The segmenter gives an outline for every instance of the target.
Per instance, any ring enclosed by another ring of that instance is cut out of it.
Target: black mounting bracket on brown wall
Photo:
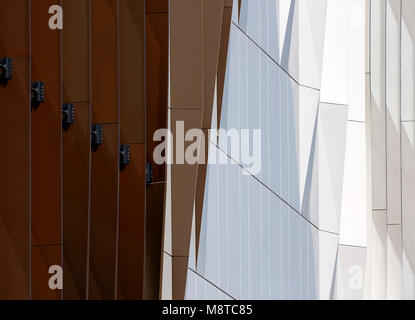
[[[93,148],[97,148],[98,146],[103,144],[103,128],[101,124],[93,124],[91,128],[91,143]]]
[[[31,93],[32,97],[31,99],[32,107],[37,107],[42,103],[44,102],[45,96],[45,86],[44,82],[38,81],[31,83]]]
[[[62,118],[63,124],[66,128],[67,127],[70,125],[75,123],[74,114],[74,105],[71,103],[64,103],[62,106]]]
[[[130,146],[125,144],[120,146],[120,167],[122,168],[125,166],[130,164]]]
[[[147,185],[153,182],[153,167],[152,163],[148,162],[147,164],[146,162],[146,173],[145,171],[146,179],[146,183]]]
[[[10,57],[6,57],[4,58],[0,58],[0,83],[6,85],[8,81],[9,79],[10,81],[13,77],[13,59]]]

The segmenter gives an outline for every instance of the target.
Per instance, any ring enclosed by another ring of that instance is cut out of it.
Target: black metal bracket
[[[146,163],[146,184],[149,184],[153,182],[153,167],[152,163]]]
[[[10,57],[6,57],[4,58],[0,58],[0,83],[4,85],[6,85],[8,81],[9,79],[10,81],[13,77],[13,59]]]
[[[103,128],[101,124],[94,124],[93,126],[92,124],[91,133],[92,137],[91,142],[93,147],[98,147],[98,146],[103,144]]]
[[[38,81],[31,83],[31,90],[32,98],[31,100],[32,106],[37,107],[41,104],[39,103],[43,103],[45,98],[45,86],[44,82]]]
[[[125,145],[121,145],[120,150],[120,167],[123,168],[127,165],[131,164],[130,163],[130,147],[131,146],[123,144]]]
[[[71,103],[66,103],[62,105],[62,118],[63,124],[66,128],[67,127],[75,122],[74,115],[74,105]]]

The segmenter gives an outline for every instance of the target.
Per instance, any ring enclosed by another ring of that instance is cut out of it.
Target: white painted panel
[[[300,235],[300,257],[301,261],[300,276],[300,299],[306,300],[310,296],[308,295],[309,273],[309,266],[308,268],[309,260],[308,256],[309,238],[309,231],[311,227],[308,221],[304,219],[300,219],[301,230]]]
[[[241,189],[240,205],[241,211],[241,232],[240,236],[241,246],[241,296],[236,298],[240,299],[250,299],[250,284],[249,267],[250,263],[249,248],[249,207],[249,181],[253,178],[245,175],[240,175]]]
[[[282,159],[281,155],[282,145],[282,128],[281,105],[280,101],[281,97],[281,92],[280,88],[281,84],[282,72],[279,67],[272,63],[269,63],[269,78],[269,153],[269,174],[270,176],[269,187],[280,195],[281,193]]]
[[[359,0],[349,0],[347,9],[349,34],[348,40],[349,44],[348,49],[348,56],[349,60],[348,67],[348,91],[349,120],[360,121],[366,121],[366,109],[365,98],[366,94],[365,77],[366,60],[365,56],[366,44],[366,21],[365,23],[366,6],[365,1]]]
[[[215,165],[208,165],[207,174],[207,182],[205,190],[205,196],[201,230],[200,241],[199,262],[197,271],[202,275],[214,283],[218,283],[219,277],[219,230],[218,226],[219,222],[218,197],[218,167]],[[216,147],[212,146],[211,149]]]
[[[267,3],[267,34],[268,38],[267,43],[268,43],[267,48],[267,52],[278,64],[280,60],[280,51],[279,30],[280,26],[279,25],[278,9],[279,5],[279,1],[275,0],[265,0]]]
[[[239,17],[239,5],[238,7],[239,0],[233,0],[232,15],[232,22],[238,25]]]
[[[364,248],[367,244],[367,212],[368,208],[367,201],[367,190],[366,185],[367,181],[366,162],[366,127],[365,123],[351,122],[350,120],[347,125],[346,146],[343,193],[340,228],[340,243],[348,245],[363,246]]]
[[[387,242],[387,230],[386,211],[374,211],[372,215],[371,238],[369,250],[368,252],[371,265],[370,272],[371,281],[370,296],[371,299],[386,299],[386,282],[387,274],[386,270],[387,262],[386,256]]]
[[[325,104],[321,103],[319,111],[318,124],[318,161],[319,209],[318,227],[323,230],[333,232],[339,234],[341,206],[343,186],[344,163],[346,144],[347,114],[347,108],[343,106]]]
[[[241,170],[239,166],[233,163],[228,166],[228,206],[229,210],[228,215],[228,271],[228,277],[227,282],[230,294],[235,297],[239,297],[241,294],[241,238],[241,197],[240,180]]]
[[[399,300],[402,299],[402,233],[402,225],[388,225],[387,228],[387,299],[395,299]]]
[[[297,0],[279,0],[279,28],[280,50],[280,64],[287,73],[298,82],[299,80],[299,73],[300,69],[299,62],[299,23],[298,19],[299,13],[299,6]]]
[[[249,262],[250,286],[250,299],[261,299],[261,259],[260,255],[261,249],[261,223],[260,218],[261,210],[260,191],[261,187],[260,183],[250,176],[249,181],[249,220],[248,218],[249,230],[248,238],[249,246]]]
[[[328,0],[327,7],[327,15],[325,31],[324,49],[322,70],[321,93],[320,101],[330,103],[343,104],[348,105],[348,83],[349,61],[349,36],[348,5],[351,0]]]
[[[259,33],[260,35],[259,40],[259,44],[262,49],[266,52],[269,52],[268,39],[268,8],[268,1],[260,0],[258,0],[259,10]]]
[[[296,127],[295,131],[297,154],[298,159],[297,161],[298,171],[296,179],[299,191],[299,197],[301,200],[301,207],[304,196],[304,192],[311,156],[311,152],[315,126],[317,125],[317,113],[319,102],[319,94],[317,91],[307,88],[294,86],[294,92],[298,92],[298,100],[296,99],[297,93],[294,93],[294,103],[296,123]]]
[[[217,283],[218,286],[226,291],[228,290],[227,284],[228,278],[228,232],[228,207],[229,205],[227,191],[228,187],[227,182],[227,164],[217,164],[218,172],[218,183],[217,187],[218,197],[218,225],[219,265],[219,279]]]
[[[289,177],[288,164],[289,160],[288,155],[288,147],[289,149],[288,140],[288,134],[289,136],[288,127],[288,98],[287,100],[288,84],[289,80],[285,76],[281,76],[281,92],[280,90],[281,97],[281,157],[281,179],[280,194],[282,198],[286,201],[288,201],[288,183]]]
[[[289,230],[290,264],[289,276],[290,290],[290,299],[297,300],[302,297],[301,292],[301,233],[301,223],[302,217],[291,209],[289,209]]]
[[[275,300],[282,299],[283,279],[282,265],[283,261],[282,254],[283,247],[282,238],[283,228],[284,228],[282,220],[282,202],[275,195],[271,194],[270,197],[270,265],[271,278],[270,276],[270,289],[271,293],[270,298]]]
[[[240,129],[248,129],[248,62],[249,64],[248,57],[248,41],[246,37],[238,31],[239,57],[238,66],[239,64],[239,77],[238,81],[239,87],[239,94],[240,116]]]
[[[299,105],[299,88],[297,84],[292,81],[288,81],[287,90],[287,121],[288,153],[288,186],[287,184],[288,192],[288,203],[298,211],[300,211],[299,169],[299,159],[301,155],[299,155],[302,151],[298,145],[300,145],[303,138],[303,131],[298,136],[298,128],[297,124],[299,121],[297,117],[298,113],[296,108],[302,108]]]
[[[240,113],[239,98],[239,80],[240,82],[239,63],[240,56],[239,49],[239,33],[236,27],[232,25],[231,27],[227,63],[224,89],[221,116],[221,127],[228,130],[232,128],[239,128],[240,124],[239,111]]]
[[[266,188],[262,186],[261,191],[261,197],[260,201],[261,205],[261,220],[260,218],[261,225],[260,234],[261,240],[260,249],[261,263],[260,261],[261,273],[261,299],[270,299],[270,293],[271,289],[270,284],[271,275],[270,264],[270,251],[271,247],[278,246],[278,243],[270,243],[270,234],[271,230],[270,223],[270,210],[269,206],[270,198],[270,191]]]
[[[371,148],[372,152],[372,209],[386,209],[386,150],[385,95],[386,90],[385,83],[385,31],[386,6],[384,0],[372,0],[371,5],[371,128],[372,144]]]
[[[387,0],[386,35],[386,121],[387,143],[387,205],[387,216],[389,224],[401,224],[401,166],[400,129],[401,108],[400,89],[400,71],[401,55],[400,44],[401,0]]]
[[[162,265],[162,281],[163,285],[161,287],[161,299],[164,300],[171,300],[172,298],[172,259],[170,255],[169,255],[165,252],[163,252]]]
[[[318,238],[319,240],[319,249],[318,253],[319,257],[318,269],[319,277],[319,299],[324,300],[330,299],[334,284],[335,280],[335,274],[334,274],[337,255],[338,243],[338,237],[337,235],[325,232],[319,232]]]
[[[299,84],[319,89],[321,85],[321,79],[323,52],[327,6],[327,0],[316,0],[312,1],[306,0],[297,0],[296,2],[299,10],[298,12],[299,34],[299,62],[298,60],[300,78],[297,77]]]
[[[319,232],[316,228],[312,227],[308,233],[309,243],[308,265],[309,269],[308,273],[309,275],[309,279],[308,294],[310,300],[314,300],[319,299],[319,277],[320,279],[319,270]]]
[[[197,279],[194,273],[190,270],[188,270],[186,280],[185,300],[196,300],[197,298]]]
[[[363,300],[365,279],[366,257],[366,253],[367,249],[363,247],[345,246],[340,244],[338,254],[338,258],[336,268],[336,285],[335,298],[339,300]]]
[[[401,50],[402,82],[402,120],[415,120],[415,20],[413,14],[415,11],[415,2],[412,0],[402,0],[402,46]]]
[[[415,299],[415,234],[414,230],[415,220],[415,146],[415,123],[402,123],[402,228],[403,262],[403,294],[405,299]]]
[[[260,55],[260,116],[261,142],[261,168],[260,173],[258,176],[261,182],[268,186],[269,186],[269,155],[270,151],[269,144],[270,139],[273,139],[270,137],[269,122],[269,98],[270,84],[268,80],[269,78],[269,64],[272,63],[267,56],[261,52]]]
[[[286,204],[282,203],[281,208],[281,214],[282,236],[281,242],[282,252],[282,257],[281,255],[282,263],[282,299],[286,300],[290,298],[290,271],[291,267],[290,262],[290,235],[291,229],[289,217],[289,209]]]

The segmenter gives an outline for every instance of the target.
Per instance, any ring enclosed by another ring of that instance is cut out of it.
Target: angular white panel
[[[282,253],[281,257],[282,263],[282,299],[286,300],[290,298],[290,232],[291,234],[289,215],[289,209],[286,204],[282,203],[281,208],[281,216],[282,234],[281,243]]]
[[[228,256],[229,252],[228,247],[228,236],[229,232],[228,226],[229,202],[228,198],[227,171],[228,165],[224,164],[217,164],[218,183],[217,187],[218,205],[217,209],[218,219],[218,238],[219,268],[219,278],[217,284],[219,287],[227,291],[228,289],[227,283],[229,279],[228,270]]]
[[[290,233],[289,238],[290,264],[289,275],[290,299],[294,300],[298,300],[302,297],[301,290],[301,272],[302,268],[301,265],[302,261],[301,256],[301,223],[302,217],[291,209],[289,209],[289,225]]]
[[[401,108],[400,76],[401,50],[400,42],[401,36],[400,32],[401,14],[401,0],[387,0],[386,35],[386,122],[387,144],[387,205],[387,218],[389,224],[401,224],[401,153],[400,138],[401,132],[400,128]]]
[[[261,182],[268,186],[269,186],[269,159],[270,149],[269,145],[270,141],[273,137],[270,136],[270,128],[269,110],[270,100],[269,102],[270,89],[274,90],[273,89],[272,83],[269,83],[269,64],[273,63],[270,62],[268,57],[261,52],[260,55],[260,118],[261,140],[261,170],[258,176]],[[274,122],[270,124],[275,125]]]
[[[198,267],[196,271],[214,283],[218,283],[219,275],[219,230],[218,226],[219,222],[218,203],[218,169],[216,165],[208,165],[207,172],[204,202],[199,248]],[[213,148],[215,148],[212,144],[210,147],[209,154],[211,154]]]
[[[402,234],[403,256],[403,294],[405,299],[415,299],[415,233],[413,227],[415,224],[415,164],[415,123],[411,122],[412,123],[402,123]]]
[[[240,174],[240,204],[241,226],[240,238],[241,246],[241,295],[237,298],[242,299],[250,299],[250,273],[249,266],[250,262],[249,249],[249,207],[249,184],[252,177]]]
[[[330,299],[333,288],[335,280],[335,269],[339,239],[337,235],[325,232],[319,232],[318,235],[319,242],[318,253],[318,258],[319,290],[319,299],[324,300]]]
[[[336,280],[335,299],[342,300],[363,300],[365,279],[366,259],[367,249],[363,247],[345,246],[340,244],[338,251],[338,255],[336,267]]]
[[[282,122],[281,95],[281,76],[282,72],[279,67],[272,63],[270,63],[269,74],[269,118],[269,150],[268,148],[269,156],[269,187],[277,194],[281,195],[282,162],[281,152],[282,150]]]
[[[317,144],[318,154],[318,164],[319,168],[318,173],[319,201],[318,214],[319,214],[318,225],[319,229],[336,233],[339,233],[341,206],[343,186],[344,163],[345,155],[347,119],[347,108],[343,106],[320,104],[318,122],[318,140]]]
[[[386,280],[387,276],[387,272],[386,268],[387,264],[386,254],[387,244],[387,230],[386,211],[374,211],[372,215],[370,245],[368,248],[368,258],[370,262],[370,274],[369,272],[371,288],[370,289],[370,299],[386,299],[386,291],[387,285]]]
[[[270,242],[271,235],[270,214],[270,197],[272,196],[269,190],[263,187],[262,187],[260,191],[261,195],[260,204],[261,202],[261,217],[260,221],[261,225],[260,232],[261,241],[260,254],[261,259],[260,263],[261,271],[261,299],[270,299],[271,285],[270,281],[271,277],[271,272],[273,272],[270,267],[270,256],[271,250],[274,250],[276,244]]]
[[[297,162],[298,170],[298,184],[300,201],[299,206],[301,206],[304,199],[304,190],[305,188],[308,170],[311,158],[311,153],[314,131],[316,125],[319,96],[318,92],[308,88],[299,87],[299,98],[296,102],[294,99],[295,116],[296,120],[295,122],[296,126],[295,132],[297,153],[298,158]]]
[[[348,86],[349,58],[349,26],[348,5],[351,0],[328,0],[327,5],[327,15],[325,31],[324,49],[322,70],[321,93],[320,101],[330,103],[341,104],[348,105]]]
[[[401,225],[388,225],[387,228],[387,299],[399,300],[403,298],[402,291],[402,227]]]
[[[241,172],[239,166],[233,163],[228,166],[228,171],[227,175],[228,183],[227,195],[229,204],[228,209],[228,222],[227,220],[228,228],[228,255],[227,259],[228,263],[228,273],[227,286],[231,295],[238,298],[241,294],[241,248],[241,200],[240,177]]]
[[[402,120],[406,121],[411,120],[415,120],[415,21],[412,13],[415,11],[415,2],[411,0],[402,0],[402,36],[401,59],[401,67],[402,72],[401,76],[402,90]]]
[[[384,0],[372,0],[371,3],[371,109],[371,129],[372,143],[371,147],[372,153],[372,209],[386,210],[386,148],[385,97],[386,88],[385,73],[385,35],[386,5]]]
[[[270,250],[269,248],[270,256],[270,299],[282,299],[283,280],[282,263],[282,249],[282,233],[284,227],[282,221],[282,204],[279,198],[277,198],[274,194],[270,194],[270,245]]]
[[[327,0],[316,0],[312,1],[306,0],[297,0],[297,4],[299,8],[299,41],[299,59],[298,63],[299,67],[299,78],[298,80],[301,85],[307,86],[315,88],[320,88],[322,67],[323,51],[327,6]]]
[[[366,121],[366,94],[365,77],[366,61],[365,57],[366,43],[366,26],[365,21],[366,9],[366,5],[365,1],[359,0],[349,0],[347,9],[349,34],[348,39],[348,102],[349,112],[348,119],[356,121]]]
[[[248,206],[249,214],[248,218],[249,230],[248,236],[249,248],[248,247],[249,255],[249,267],[248,265],[250,280],[250,299],[261,299],[261,259],[260,255],[261,247],[261,225],[260,221],[261,203],[260,194],[261,186],[259,182],[251,177],[250,176],[248,185],[249,191],[249,208]]]
[[[366,186],[367,180],[366,149],[366,124],[362,123],[349,121],[347,125],[346,148],[343,193],[340,226],[340,244],[359,246],[366,247],[367,243],[367,232],[366,228],[367,224],[368,207],[367,203],[368,191]]]

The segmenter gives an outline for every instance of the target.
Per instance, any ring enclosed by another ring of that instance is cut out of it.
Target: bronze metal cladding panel
[[[90,0],[63,0],[64,24],[64,28],[62,32],[62,93],[64,102],[86,102],[90,101],[90,15],[89,6]]]
[[[188,262],[188,257],[171,257],[172,273],[172,300],[185,300],[185,293],[186,281]]]
[[[117,0],[92,0],[92,19],[91,23],[92,29],[92,83],[93,119],[93,123],[119,123],[118,100],[118,39],[117,35],[118,31],[117,6]]]
[[[146,13],[167,13],[168,11],[168,0],[148,0],[145,2],[146,8]]]
[[[189,251],[195,192],[196,192],[197,163],[191,164],[187,162],[181,164],[177,162],[170,165],[171,187],[170,195],[171,199],[171,230],[172,234],[171,239],[171,252],[164,250],[172,256],[187,256]],[[171,109],[171,122],[173,138],[176,139],[179,134],[176,125],[179,122],[183,122],[184,133],[193,128],[200,128],[202,114],[202,110],[187,110]],[[178,147],[173,151],[175,160],[181,154]],[[194,142],[185,141],[184,146],[184,151]]]
[[[62,76],[63,102],[74,103],[75,113],[75,123],[64,129],[63,134],[63,226],[64,250],[64,288],[63,295],[64,299],[86,299],[88,235],[90,176],[90,120],[91,116],[90,97],[90,0],[62,0],[64,15],[64,28],[62,32]]]
[[[170,56],[170,108],[187,109],[201,109],[203,105],[203,35],[203,0],[175,0],[170,2],[169,13],[169,19],[170,29],[169,38],[170,46],[169,50]]]
[[[60,66],[60,31],[49,29],[48,22],[50,17],[48,10],[50,6],[56,4],[56,0],[32,0],[31,15],[32,81],[43,81],[45,85],[45,101],[37,108],[32,108],[32,128],[31,132],[32,144],[31,148],[32,198],[32,245],[41,245],[61,244],[61,127]]]
[[[87,262],[88,234],[90,171],[90,103],[81,103],[79,104],[74,104],[75,123],[64,129],[63,134],[63,222],[64,256],[64,299],[86,299]]]
[[[119,151],[119,125],[108,124],[103,126],[103,144],[92,151],[91,166],[91,192],[90,225],[90,243],[89,266],[89,299],[114,299],[115,293],[116,265],[117,216],[118,212]]]
[[[0,299],[29,299],[29,274],[30,268],[29,264],[30,242],[30,201],[29,154],[30,142],[29,133],[30,123],[29,58],[14,58],[14,68],[13,79],[4,87],[0,87],[0,118],[2,122],[0,126],[0,146],[1,150],[0,163],[0,282]],[[0,16],[3,17],[2,11]]]
[[[120,173],[119,217],[118,246],[118,268],[117,299],[143,299],[143,274],[144,252],[145,201],[145,144],[130,144],[130,164],[125,166]]]
[[[153,163],[153,182],[160,182],[165,180],[165,166],[155,164],[153,160],[153,149],[161,142],[153,141],[153,136],[155,131],[162,128],[167,128],[168,80],[168,13],[160,14],[147,14],[146,17],[146,119],[147,141],[147,162]]]
[[[164,203],[165,183],[156,183],[148,185],[146,195],[146,235],[145,250],[144,285],[144,299],[149,300],[155,300],[159,299],[160,265],[161,261],[162,247],[163,214]]]
[[[121,143],[145,143],[145,91],[144,34],[144,0],[119,0],[119,15],[120,57],[120,117]]]
[[[62,245],[54,245],[50,246],[33,246],[32,249],[32,299],[37,300],[60,300],[62,296],[62,290],[56,289],[54,290],[49,287],[49,280],[53,275],[53,271],[50,275],[49,271],[51,266],[61,265],[62,249]]]
[[[1,32],[0,37],[0,57],[27,57],[29,54],[29,0],[15,0],[11,1],[1,1],[0,20],[0,28]]]

